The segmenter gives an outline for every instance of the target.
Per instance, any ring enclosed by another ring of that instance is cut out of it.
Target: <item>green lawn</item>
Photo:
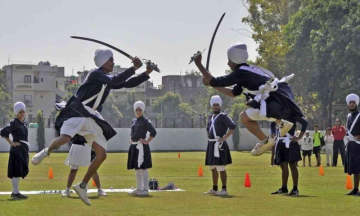
[[[360,197],[349,197],[344,195],[347,191],[345,187],[346,176],[342,167],[325,167],[325,176],[318,175],[318,167],[299,167],[300,172],[299,197],[291,197],[283,195],[277,196],[269,194],[281,186],[281,172],[279,167],[269,167],[270,154],[265,154],[259,157],[253,157],[247,152],[232,152],[233,164],[228,167],[228,189],[230,196],[225,198],[210,196],[204,196],[203,193],[212,187],[211,174],[207,167],[203,167],[205,177],[197,177],[198,166],[204,163],[204,152],[187,152],[181,153],[181,159],[175,153],[152,153],[154,168],[150,170],[150,177],[154,177],[159,180],[161,186],[165,186],[169,182],[174,182],[177,187],[186,190],[186,192],[173,192],[153,193],[147,198],[130,197],[125,193],[109,193],[108,197],[99,198],[91,194],[92,207],[84,205],[74,194],[72,198],[64,198],[59,195],[32,195],[25,201],[11,201],[7,195],[0,195],[0,215],[62,215],[318,215],[342,215],[349,214],[358,215]],[[54,153],[40,165],[36,166],[30,165],[30,172],[26,180],[20,180],[20,190],[53,190],[65,189],[69,168],[63,162],[68,154]],[[99,170],[101,181],[103,188],[129,188],[136,185],[134,172],[126,169],[127,154],[121,153],[109,153],[108,158]],[[11,191],[11,181],[6,177],[7,169],[8,154],[3,152],[0,156],[0,191]],[[244,182],[246,171],[250,174],[252,188],[244,188]],[[54,179],[50,180],[46,177],[50,166],[54,170]],[[81,168],[75,181],[80,181],[86,169]],[[291,190],[292,184],[291,178],[288,185]],[[324,165],[325,155],[322,155]]]

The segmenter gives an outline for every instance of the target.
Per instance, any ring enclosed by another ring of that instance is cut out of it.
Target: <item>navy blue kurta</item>
[[[29,146],[26,144],[19,141],[28,141],[28,130],[26,122],[22,122],[16,118],[13,120],[2,129],[0,133],[3,138],[9,138],[10,133],[13,138],[13,142],[20,142],[20,146],[15,147],[11,146],[10,151],[8,165],[8,178],[18,177],[25,178],[29,172]]]
[[[250,66],[246,64],[240,64],[235,71],[227,75],[219,77],[212,78],[209,84],[213,87],[226,87],[235,85],[233,88],[233,94],[237,96],[242,94],[244,88],[253,91],[258,91],[260,86],[265,84],[270,78],[244,69],[240,69],[241,66],[255,67],[257,66]],[[278,91],[270,92],[270,97],[266,99],[267,105],[267,118],[286,119],[296,117],[303,117],[303,114],[294,101],[294,95],[292,91],[290,86],[286,83],[278,83]],[[255,95],[247,94],[247,99],[254,98]]]
[[[61,125],[62,127],[63,122],[70,118],[75,117],[90,117],[94,119],[98,125],[102,128],[104,136],[108,141],[110,139],[117,134],[114,129],[105,121],[89,113],[86,109],[82,103],[84,101],[99,93],[103,85],[106,84],[107,86],[97,110],[101,112],[102,105],[105,101],[111,89],[130,88],[135,87],[150,78],[145,72],[136,77],[128,78],[132,76],[135,72],[134,68],[130,68],[122,73],[115,75],[109,75],[104,72],[100,69],[97,69],[90,72],[84,82],[80,87],[77,92],[67,103],[64,109],[62,109],[56,120],[55,125],[56,130],[60,133]],[[97,99],[95,99],[86,105],[92,107]]]
[[[146,139],[146,136],[149,131],[151,137],[155,137],[157,133],[150,120],[142,116],[142,117],[133,119],[131,127],[131,132],[130,136],[132,141],[135,142],[139,141],[139,139]],[[128,159],[127,168],[130,169],[145,169],[152,168],[152,164],[150,146],[148,145],[143,145],[144,151],[144,161],[140,167],[138,167],[138,156],[139,152],[135,145],[131,144],[129,148],[128,155]]]
[[[345,164],[344,169],[345,167],[345,173],[347,173],[350,175],[355,174],[359,174],[360,172],[360,144],[359,144],[354,141],[349,141],[347,142],[346,151]],[[356,117],[359,113],[359,111],[356,111],[352,113],[348,119],[347,124],[347,133],[351,133],[354,136],[360,135],[360,117],[357,121],[354,126],[353,130],[350,132],[351,127]]]
[[[218,157],[218,158],[214,156],[214,147],[216,142],[212,141],[208,141],[208,144],[206,152],[205,165],[227,165],[232,163],[232,160],[230,152],[229,147],[226,141],[223,142],[221,149],[219,149],[219,153],[220,157]],[[219,115],[215,120],[214,126],[216,132],[216,136],[222,137],[226,134],[229,129],[235,129],[236,125],[232,119],[225,113],[221,113],[217,115]],[[213,114],[209,118],[208,124],[206,130],[208,134],[208,138],[211,139],[215,139],[213,131],[211,127],[212,123],[212,118]]]

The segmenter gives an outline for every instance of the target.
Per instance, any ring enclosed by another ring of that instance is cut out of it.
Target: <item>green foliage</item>
[[[245,0],[249,15],[241,20],[250,26],[252,31],[252,37],[258,44],[258,50],[259,56],[255,63],[270,70],[278,77],[293,73],[297,76],[290,82],[296,96],[296,100],[308,118],[326,119],[331,126],[332,105],[337,104],[344,104],[344,99],[348,93],[360,91],[360,78],[358,74],[360,51],[360,42],[359,38],[360,32],[360,2],[356,0],[319,0],[315,1],[309,0],[279,0],[275,1],[265,0]]]
[[[1,103],[0,110],[0,117],[6,118],[10,118],[13,116],[11,98],[10,93],[9,95],[6,91],[6,85],[5,87],[6,81],[5,72],[4,72],[0,70],[0,105]]]
[[[152,108],[154,112],[161,113],[161,105],[162,107],[163,118],[187,118],[191,116],[192,114],[192,109],[190,105],[181,101],[180,95],[172,93],[173,92],[168,92],[163,96],[161,97],[153,103]]]
[[[359,36],[360,31],[359,26],[360,22],[358,18],[360,14],[360,2],[353,0],[348,1],[336,0],[319,0],[305,7],[299,12],[293,16],[286,28],[285,33],[286,39],[290,47],[287,64],[296,74],[300,74],[301,81],[296,83],[306,85],[300,86],[305,89],[302,93],[307,104],[312,98],[313,92],[317,95],[316,99],[319,103],[319,110],[323,116],[327,116],[328,126],[332,125],[331,124],[332,105],[336,103],[343,103],[347,94],[351,92],[356,92],[360,90],[358,71],[360,64],[358,60],[360,56],[359,47],[360,47]]]
[[[45,148],[45,123],[43,117],[42,111],[40,110],[39,110],[36,117],[36,123],[38,124],[37,133],[37,137],[38,151],[40,151]]]
[[[234,148],[235,150],[239,150],[240,148],[240,115],[241,111],[242,111],[246,109],[246,107],[245,103],[234,103],[231,109],[231,114],[232,118],[236,125],[236,127],[233,133],[232,138],[234,144]]]

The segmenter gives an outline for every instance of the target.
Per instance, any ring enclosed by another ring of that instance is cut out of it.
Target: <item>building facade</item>
[[[46,119],[55,110],[53,105],[56,100],[59,100],[66,94],[65,89],[64,67],[51,66],[49,62],[41,62],[37,65],[13,64],[4,67],[6,75],[6,87],[7,91],[11,96],[13,103],[20,101],[24,102],[27,107],[27,114],[26,118],[31,122],[36,116],[38,111],[42,109],[43,115]]]

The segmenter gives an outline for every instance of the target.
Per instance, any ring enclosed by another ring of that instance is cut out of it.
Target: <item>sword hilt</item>
[[[160,73],[161,72],[157,65],[158,64],[156,64],[150,60],[144,59],[142,59],[144,63],[147,67],[149,67],[155,71]]]
[[[199,51],[192,56],[190,61],[189,64],[190,64],[202,54],[206,49],[202,50],[204,51]]]

